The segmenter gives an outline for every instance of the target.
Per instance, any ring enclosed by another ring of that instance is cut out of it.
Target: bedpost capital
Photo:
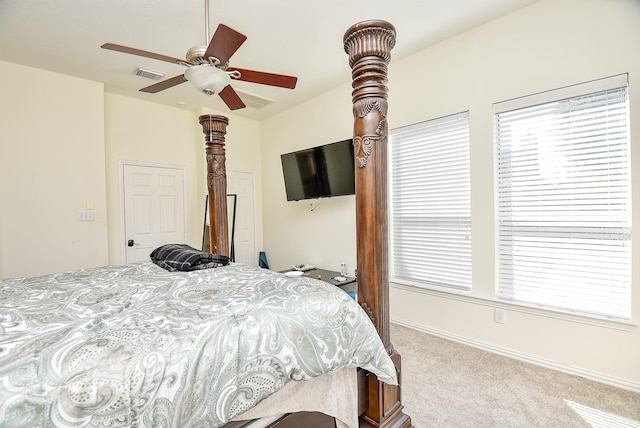
[[[199,116],[199,122],[202,127],[206,142],[210,142],[219,141],[223,143],[225,142],[226,128],[229,122],[227,116],[208,114]]]
[[[396,31],[394,25],[382,20],[367,20],[352,25],[344,34],[343,40],[345,52],[349,55],[349,64],[352,68],[356,62],[364,57],[371,56],[380,57],[387,65],[390,61],[390,57],[391,49],[395,46],[396,36]]]

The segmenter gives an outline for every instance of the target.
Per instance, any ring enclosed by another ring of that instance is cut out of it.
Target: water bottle
[[[347,272],[347,266],[345,262],[342,262],[341,265],[341,276],[346,276]]]

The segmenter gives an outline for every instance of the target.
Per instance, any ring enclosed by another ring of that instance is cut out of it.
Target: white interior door
[[[227,194],[237,194],[236,207],[236,218],[234,238],[234,244],[235,258],[236,262],[242,263],[248,265],[258,265],[258,257],[255,240],[254,176],[251,172],[228,171],[227,172]]]
[[[123,169],[125,236],[124,240],[126,263],[138,261],[149,260],[149,254],[160,245],[170,243],[186,243],[185,228],[184,197],[184,171],[178,168],[124,164]]]

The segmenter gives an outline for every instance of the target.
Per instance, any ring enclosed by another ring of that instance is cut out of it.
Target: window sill
[[[454,300],[472,304],[504,309],[509,311],[516,312],[564,321],[596,326],[623,331],[631,331],[637,328],[638,324],[632,321],[628,321],[586,316],[577,314],[521,304],[497,299],[473,296],[471,293],[458,290],[445,290],[441,288],[418,286],[390,281],[390,286],[393,288],[410,292],[428,295],[440,298]]]

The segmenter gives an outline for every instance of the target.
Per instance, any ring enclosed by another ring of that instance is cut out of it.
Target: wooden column
[[[387,21],[371,20],[358,23],[349,28],[344,35],[344,48],[349,57],[349,64],[352,69],[352,96],[354,120],[354,146],[356,169],[356,213],[357,235],[358,302],[370,316],[388,352],[395,364],[400,382],[401,357],[391,345],[389,327],[388,245],[387,193],[387,138],[388,134],[387,117],[387,67],[390,60],[390,53],[395,44],[396,29]],[[411,420],[403,411],[400,386],[391,386],[378,381],[376,376],[368,374],[368,407],[360,419],[360,427],[411,427]]]
[[[226,128],[229,121],[227,117],[219,115],[203,115],[199,117],[199,122],[202,126],[206,145],[207,174],[209,225],[209,237],[211,245],[210,253],[229,256],[228,220],[227,205],[227,195],[225,142]]]

